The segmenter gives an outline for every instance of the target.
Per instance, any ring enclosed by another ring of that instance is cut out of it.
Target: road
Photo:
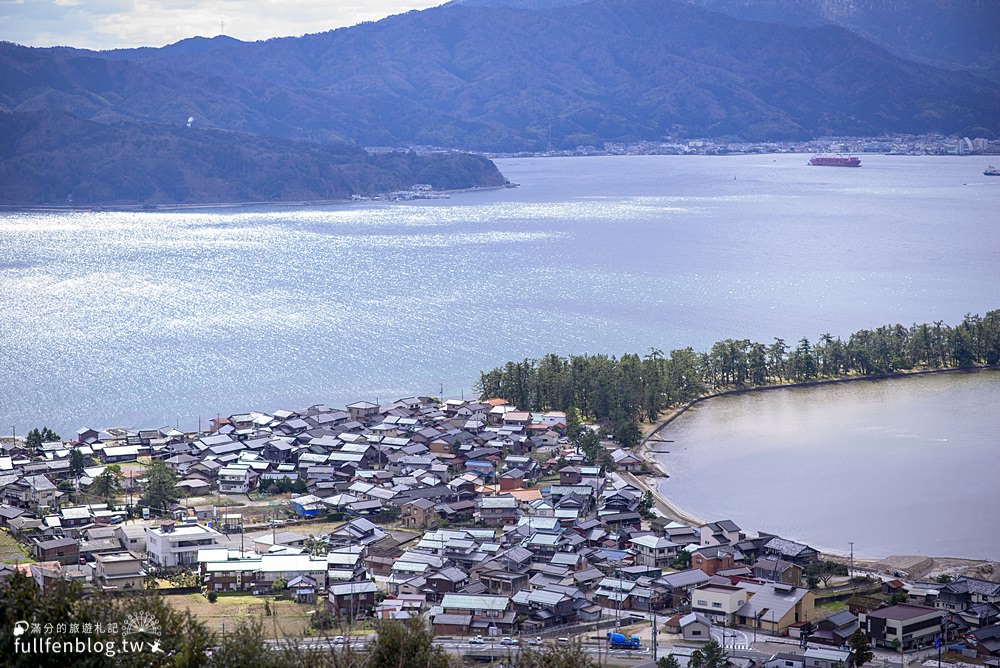
[[[558,641],[543,641],[542,646],[537,646],[531,643],[522,643],[522,645],[504,645],[500,641],[476,643],[470,638],[435,638],[434,644],[445,649],[449,654],[464,655],[493,656],[500,658],[516,653],[522,646],[532,649],[541,649],[545,646],[560,646],[564,644]],[[329,649],[343,649],[349,646],[352,651],[360,652],[366,648],[369,637],[353,638],[347,643],[335,643],[332,638],[303,638],[296,641],[297,647],[319,651]],[[632,658],[648,662],[651,650],[647,647],[637,650],[611,650],[601,643],[596,644],[581,644],[581,650],[588,654],[611,656],[622,659]],[[267,640],[267,644],[276,648],[283,646],[285,641]]]
[[[721,646],[725,632],[725,649],[729,655],[741,658],[752,658],[762,663],[779,651],[801,653],[799,641],[791,638],[781,638],[758,633],[758,642],[753,644],[751,635],[744,630],[714,626],[711,631],[712,636]],[[565,646],[557,639],[543,640],[541,647],[525,640],[521,645],[503,645],[498,638],[491,642],[476,643],[470,638],[441,637],[434,640],[434,644],[442,648],[450,654],[485,660],[492,658],[500,660],[507,656],[516,654],[521,647],[539,649],[545,646]],[[612,650],[602,642],[585,642],[579,646],[582,651],[597,658],[603,657],[616,659],[616,663],[648,662],[668,655],[673,645],[669,642],[660,642],[657,657],[653,657],[647,640],[643,640],[645,646],[638,650]],[[349,643],[335,643],[332,638],[305,638],[296,640],[296,646],[317,651],[349,647],[356,652],[364,652],[371,636],[354,636]],[[876,648],[873,666],[887,668],[901,663],[901,655]],[[912,667],[920,666],[924,660],[936,658],[936,649],[926,649],[906,655],[906,664]],[[276,648],[284,646],[285,641],[268,640],[267,644]],[[696,643],[680,641],[682,645],[689,646]]]
[[[751,640],[748,634],[743,631],[726,627],[713,626],[711,630],[711,635],[722,647],[728,651],[739,650],[751,650]]]
[[[654,507],[662,516],[682,522],[695,527],[699,527],[706,523],[702,519],[681,509],[674,504],[665,496],[660,493],[656,482],[660,478],[646,477],[647,482],[632,473],[621,472],[612,474],[617,475],[625,482],[643,491],[650,491],[654,499]]]

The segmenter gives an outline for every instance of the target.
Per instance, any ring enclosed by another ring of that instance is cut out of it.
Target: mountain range
[[[0,44],[0,110],[20,114],[3,128],[52,128],[52,115],[31,126],[24,115],[62,113],[85,122],[117,128],[123,135],[103,142],[134,142],[139,135],[182,152],[197,137],[217,148],[226,141],[200,130],[224,131],[266,153],[301,154],[306,164],[317,159],[320,149],[302,144],[253,144],[250,136],[323,144],[346,143],[363,146],[433,146],[488,152],[552,150],[605,143],[704,137],[738,140],[793,140],[825,136],[933,132],[993,137],[1000,131],[1000,84],[975,74],[997,58],[996,34],[963,41],[960,28],[982,35],[967,23],[988,21],[997,6],[981,0],[760,0],[456,0],[445,5],[328,32],[248,43],[225,37],[188,39],[165,47],[96,51]],[[900,18],[890,10],[903,4],[929,5],[921,17]],[[932,18],[964,4],[949,21]],[[98,132],[97,125],[75,125],[74,131]],[[207,172],[194,175],[204,183],[216,177]],[[288,188],[318,193],[316,185]],[[366,171],[357,183],[374,183]],[[20,145],[41,141],[19,136]]]
[[[858,34],[901,57],[951,70],[965,70],[1000,82],[1000,4],[994,0],[685,0],[691,4],[744,19],[800,26],[838,25]]]
[[[30,49],[6,43],[0,50],[0,105],[9,110],[62,110],[96,121],[131,120],[178,124],[193,116],[200,127],[321,141],[340,139],[367,145],[423,144],[489,151],[561,148],[612,141],[658,140],[667,137],[723,137],[759,140],[889,132],[995,133],[999,129],[1000,85],[966,72],[950,71],[904,59],[842,27],[787,25],[746,20],[674,0],[597,0],[580,4],[538,3],[538,8],[510,7],[488,1],[451,4],[323,33],[246,44],[226,37],[189,39],[166,47],[92,52],[64,48]]]

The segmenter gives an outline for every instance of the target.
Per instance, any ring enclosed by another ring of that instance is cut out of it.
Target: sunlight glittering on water
[[[802,168],[801,156],[500,161],[502,171],[523,187],[418,202],[196,209],[134,212],[7,212],[0,214],[0,388],[0,422],[74,430],[82,425],[194,426],[199,416],[411,393],[470,394],[478,372],[509,360],[555,353],[646,351],[650,348],[704,347],[721,338],[841,334],[887,321],[951,319],[995,306],[1000,248],[991,227],[1000,189],[979,188],[976,198],[961,199],[962,161],[934,163],[882,157],[892,169],[881,170],[876,156],[846,175]],[[941,200],[910,200],[920,190],[932,191]]]

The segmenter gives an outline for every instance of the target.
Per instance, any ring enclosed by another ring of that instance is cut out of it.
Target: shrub
[[[313,628],[323,630],[327,630],[333,628],[336,622],[336,616],[331,611],[325,610],[318,610],[311,618],[310,623]]]

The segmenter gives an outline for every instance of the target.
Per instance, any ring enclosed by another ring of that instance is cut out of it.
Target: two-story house
[[[219,470],[217,476],[217,485],[219,493],[224,494],[245,494],[250,490],[251,476],[251,472],[249,466],[227,466]]]
[[[738,586],[747,593],[748,599],[736,612],[736,623],[743,626],[756,627],[766,632],[783,636],[792,625],[803,622],[813,622],[816,616],[815,607],[815,595],[812,591],[777,582],[758,583],[750,581],[741,581]]]
[[[358,401],[346,406],[351,420],[356,420],[362,422],[373,419],[379,415],[380,411],[380,407],[376,404],[366,401]]]
[[[964,576],[959,576],[952,581],[940,587],[936,606],[947,610],[959,612],[977,604],[988,603],[1000,606],[1000,583]]]
[[[707,583],[711,577],[700,569],[689,569],[667,574],[655,579],[654,583],[663,589],[666,595],[665,606],[677,608],[686,607],[691,599],[691,593],[698,587]]]
[[[491,526],[516,524],[520,516],[517,499],[511,495],[501,495],[499,496],[481,496],[477,502],[477,509],[473,516],[479,521]]]
[[[436,504],[431,500],[424,498],[419,498],[403,503],[400,507],[403,526],[409,528],[420,528],[427,527],[436,520],[438,516],[435,510]]]
[[[691,610],[702,614],[717,623],[731,625],[735,624],[735,614],[746,602],[750,596],[746,590],[734,586],[717,584],[705,584],[691,591]]]
[[[375,607],[375,596],[378,590],[374,582],[367,580],[362,580],[336,584],[329,587],[328,600],[328,609],[340,616],[349,619],[369,616],[368,612]]]
[[[657,568],[667,568],[672,564],[680,548],[679,545],[665,538],[652,535],[645,535],[630,539],[631,546],[637,552],[635,564]]]
[[[703,571],[709,575],[713,575],[719,571],[735,567],[735,549],[726,545],[715,545],[713,546],[705,546],[693,551],[691,555],[691,566]]]
[[[77,539],[65,537],[39,541],[33,546],[33,555],[37,561],[42,562],[56,561],[64,565],[77,564],[80,557],[80,546]]]
[[[2,488],[5,500],[14,505],[34,511],[38,513],[42,509],[52,507],[59,495],[57,488],[44,474],[24,476],[13,480]]]
[[[899,604],[860,614],[859,624],[871,643],[877,647],[892,648],[900,647],[904,650],[933,645],[935,636],[941,632],[945,612],[936,608],[906,604]]]
[[[138,555],[128,552],[118,552],[107,554],[96,554],[93,575],[94,583],[102,589],[120,591],[134,591],[141,592],[144,588],[144,578],[146,574],[142,567],[142,559]]]
[[[480,572],[478,576],[479,582],[486,586],[487,592],[491,594],[512,596],[518,592],[529,588],[529,580],[530,576],[526,573],[513,572],[505,570],[494,569]]]
[[[701,545],[705,546],[722,545],[734,545],[745,537],[739,526],[729,519],[715,522],[711,522],[702,526],[700,530],[701,534]]]
[[[512,597],[512,603],[515,611],[528,617],[523,626],[534,629],[539,629],[549,626],[568,623],[576,620],[575,600],[564,592],[542,588],[540,589],[525,589],[518,592]]]
[[[487,635],[492,627],[499,632],[509,632],[514,626],[516,614],[511,608],[510,598],[506,596],[450,594],[444,594],[441,604],[441,612],[433,617],[433,626],[436,633],[468,634],[473,633]]]
[[[155,566],[168,569],[180,566],[194,566],[197,562],[197,550],[219,545],[220,533],[208,527],[197,524],[184,524],[176,525],[171,521],[164,521],[157,527],[146,527],[146,545],[148,560]]]

